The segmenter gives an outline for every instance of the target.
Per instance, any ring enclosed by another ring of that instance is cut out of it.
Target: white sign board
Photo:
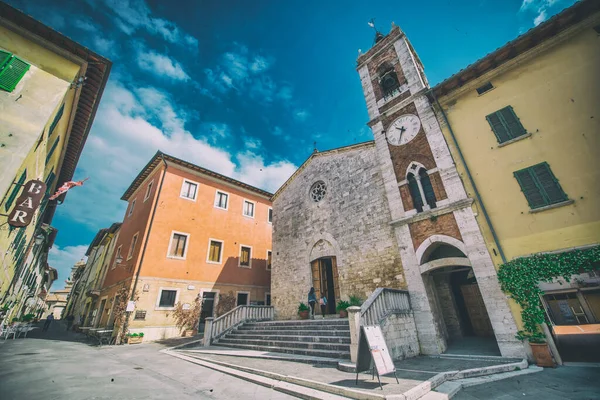
[[[363,327],[363,331],[368,343],[369,347],[376,369],[380,376],[386,374],[395,372],[395,367],[390,354],[380,327],[381,326],[367,326]]]
[[[135,302],[133,301],[128,301],[126,309],[126,312],[133,312],[135,308]]]

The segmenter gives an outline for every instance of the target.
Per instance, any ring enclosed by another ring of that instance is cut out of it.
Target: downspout
[[[438,100],[433,88],[429,90],[429,91],[438,107],[448,128],[450,135],[457,150],[460,159],[464,167],[470,183],[473,188],[475,196],[480,205],[481,211],[488,225],[502,261],[502,263],[506,263],[507,261],[493,225],[490,219],[482,199],[463,155],[452,128],[445,112]]]
[[[161,158],[164,165],[164,169],[160,184],[158,188],[156,199],[153,209],[148,230],[142,251],[138,269],[137,270],[135,279],[130,298],[130,301],[134,301],[135,292],[138,282],[146,250],[149,240],[154,219],[159,202],[159,199],[161,192],[168,165],[167,164],[162,153],[161,154]]]

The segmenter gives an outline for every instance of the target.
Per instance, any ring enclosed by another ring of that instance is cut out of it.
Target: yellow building
[[[54,201],[48,201],[48,197],[58,187],[72,178],[96,111],[111,68],[111,62],[6,4],[0,2],[0,212],[0,280],[0,306],[8,309],[8,319],[30,311],[32,304],[24,305],[25,299],[37,297],[44,280],[42,276],[47,267],[47,254],[57,233],[50,225],[56,206],[64,201],[65,194]],[[11,228],[7,222],[7,216],[12,210],[24,184],[34,178],[47,183],[47,193],[29,225],[22,228]]]
[[[577,249],[594,249],[600,242],[600,157],[600,2],[581,1],[459,72],[433,88],[430,93],[431,100],[438,103],[437,114],[460,174],[470,195],[476,199],[474,206],[478,220],[497,268],[506,262],[538,253],[562,253]],[[600,347],[600,272],[590,271],[560,285],[558,279],[538,285],[544,293],[543,305],[561,356],[568,360],[585,358],[575,344],[587,342],[588,350],[594,340],[596,349]],[[512,301],[512,309],[520,328],[523,327],[520,307]],[[573,326],[579,326],[579,331],[594,332],[573,340]],[[600,352],[592,357],[600,358]]]

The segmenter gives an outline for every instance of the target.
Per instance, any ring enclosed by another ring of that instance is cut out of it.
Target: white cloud
[[[306,121],[306,120],[309,116],[309,115],[308,111],[301,109],[294,111],[294,117],[296,120],[301,122]]]
[[[99,29],[90,19],[82,17],[78,17],[80,18],[75,19],[73,23],[74,26],[78,28],[87,32],[94,33],[98,33]]]
[[[520,13],[534,14],[533,22],[534,26],[537,26],[546,20],[551,9],[556,7],[556,8],[567,6],[574,3],[576,0],[523,0],[520,7],[519,12]],[[553,11],[559,11],[558,8]],[[520,30],[524,30],[523,28]]]
[[[262,147],[262,142],[260,139],[256,138],[246,137],[244,143],[246,148],[250,150],[256,150]]]
[[[283,133],[282,129],[278,126],[275,126],[272,133],[275,136],[281,136]]]
[[[137,58],[138,66],[142,69],[152,73],[158,76],[166,76],[174,80],[186,81],[190,79],[189,75],[184,70],[180,63],[163,54],[160,54],[152,50],[139,49],[138,51]]]
[[[292,99],[292,88],[288,86],[284,86],[279,90],[278,94],[277,94],[280,99],[289,101],[290,100]]]
[[[256,186],[274,192],[296,171],[297,167],[293,164],[287,161],[280,161],[269,165],[265,165],[264,160],[261,156],[255,154],[248,151],[242,154],[238,154],[237,159],[241,167],[236,175],[236,179],[251,185]]]
[[[114,40],[107,39],[100,36],[96,36],[93,40],[95,46],[95,50],[100,54],[104,56],[115,58],[118,55],[115,51],[117,45]]]
[[[184,44],[197,51],[198,44],[198,40],[194,37],[186,33],[182,32],[178,25],[171,21],[160,18],[153,17],[149,8],[144,0],[105,0],[107,7],[119,17],[114,21],[120,29],[125,33],[130,35],[138,29],[144,29],[150,33],[163,37],[167,41],[174,44]]]
[[[49,265],[58,270],[58,279],[54,283],[51,290],[56,290],[64,287],[64,282],[69,276],[71,272],[71,268],[74,264],[82,259],[86,260],[85,253],[87,251],[88,245],[84,245],[66,246],[63,248],[55,244],[51,249],[49,253],[48,260]]]
[[[267,59],[261,56],[256,56],[250,66],[250,70],[255,73],[257,73],[262,72],[266,70],[270,67],[270,63],[267,60]]]
[[[537,26],[546,20],[547,17],[546,12],[545,10],[541,10],[539,14],[535,17],[534,21],[534,25]]]

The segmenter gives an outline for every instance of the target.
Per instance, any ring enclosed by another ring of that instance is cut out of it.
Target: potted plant
[[[301,302],[300,301],[298,308],[298,314],[301,320],[302,319],[308,319],[309,317],[309,308],[305,303]]]
[[[350,306],[354,306],[359,307],[362,305],[363,301],[360,297],[356,296],[350,296],[349,299]]]
[[[546,341],[544,334],[538,331],[532,333],[532,332],[519,331],[517,338],[521,340],[527,340],[530,345],[536,365],[540,367],[556,367],[553,357],[548,344]]]
[[[30,322],[35,318],[35,314],[31,314],[31,313],[23,316],[21,320],[23,322]]]
[[[128,344],[138,344],[142,343],[144,335],[143,331],[142,333],[129,333],[126,335]]]
[[[340,318],[347,318],[348,314],[347,312],[347,308],[351,306],[350,302],[342,300],[341,300],[337,303],[336,310],[339,312]]]
[[[182,337],[190,337],[195,335],[198,333],[199,323],[201,313],[202,303],[199,296],[196,298],[192,308],[189,304],[185,305],[180,302],[177,303],[173,314],[175,318],[177,327],[182,331]]]

